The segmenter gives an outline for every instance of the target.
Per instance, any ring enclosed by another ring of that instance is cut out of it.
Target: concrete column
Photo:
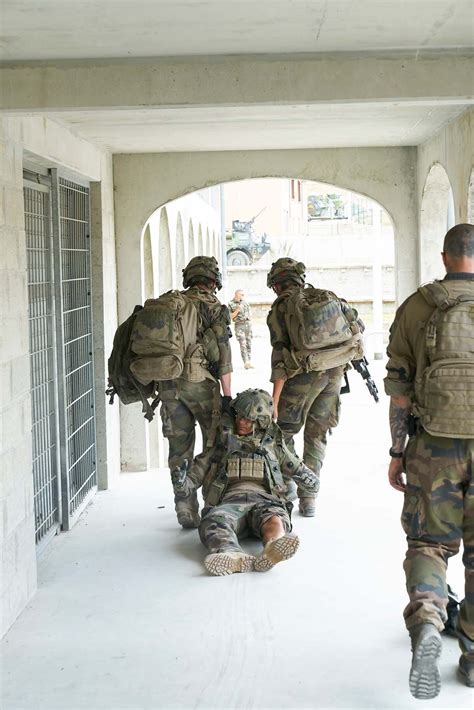
[[[31,442],[31,412],[27,272],[22,173],[22,161],[23,155],[19,124],[13,120],[0,119],[0,153],[2,157],[2,172],[0,176],[0,246],[2,257],[0,271],[0,325],[2,336],[0,367],[0,544],[2,563],[0,581],[1,634],[3,635],[36,591],[36,561]]]

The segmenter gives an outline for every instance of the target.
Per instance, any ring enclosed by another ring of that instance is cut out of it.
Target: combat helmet
[[[258,424],[260,428],[266,429],[270,426],[273,416],[273,401],[269,393],[261,389],[248,389],[238,394],[232,401],[230,405],[236,416],[248,419]]]
[[[303,286],[305,282],[305,274],[306,268],[304,264],[288,257],[282,257],[273,263],[267,276],[267,285],[270,289],[276,284],[289,280],[293,280],[300,285]]]
[[[222,288],[222,276],[217,261],[214,257],[202,256],[193,257],[182,271],[183,275],[183,284],[184,288],[187,288],[197,281],[199,277],[214,281],[218,290]]]

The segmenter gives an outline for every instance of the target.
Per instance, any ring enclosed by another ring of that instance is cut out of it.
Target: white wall
[[[105,367],[116,325],[116,297],[112,167],[110,156],[72,134],[62,126],[43,118],[2,118],[0,122],[0,147],[3,159],[0,179],[1,195],[0,205],[1,273],[1,339],[0,362],[1,406],[0,481],[0,546],[2,558],[1,593],[1,632],[6,631],[34,593],[36,586],[36,554],[34,528],[33,485],[31,451],[31,418],[27,270],[23,196],[23,159],[34,165],[66,169],[71,180],[77,175],[95,182],[91,189],[92,264],[96,391],[98,476],[100,488],[108,487],[119,472],[119,450],[118,407],[108,409],[105,402]]]

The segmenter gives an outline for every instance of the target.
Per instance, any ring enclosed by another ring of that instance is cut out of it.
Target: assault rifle
[[[355,360],[350,363],[353,368],[359,373],[365,382],[370,394],[374,399],[376,403],[379,401],[378,389],[369,372],[367,359],[364,357],[359,360]],[[347,372],[344,372],[344,377],[345,383],[339,392],[342,394],[349,393],[350,391],[349,381],[347,376]]]

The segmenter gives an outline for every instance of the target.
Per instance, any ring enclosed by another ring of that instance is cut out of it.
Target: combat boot
[[[316,512],[315,503],[316,498],[312,497],[306,497],[299,497],[299,510],[300,514],[304,517],[314,517]]]
[[[201,520],[199,513],[199,505],[196,493],[194,492],[184,498],[179,498],[175,497],[175,508],[179,524],[185,529],[194,529],[198,528]]]
[[[441,681],[438,665],[438,661],[442,648],[441,636],[435,625],[428,623],[422,623],[409,630],[412,644],[412,663],[409,676],[409,686],[411,694],[418,699],[432,699],[440,693]]]
[[[279,538],[269,541],[265,546],[262,554],[255,559],[254,566],[255,571],[260,572],[266,572],[273,568],[277,563],[291,558],[296,552],[299,546],[299,538],[293,534],[287,534]]]
[[[459,660],[458,673],[459,676],[467,687],[474,687],[474,658],[469,658],[465,656],[461,656]]]
[[[240,572],[240,573],[249,572],[254,569],[254,565],[255,557],[244,552],[244,551],[230,550],[207,555],[204,561],[204,565],[210,574],[216,576],[222,576]]]

